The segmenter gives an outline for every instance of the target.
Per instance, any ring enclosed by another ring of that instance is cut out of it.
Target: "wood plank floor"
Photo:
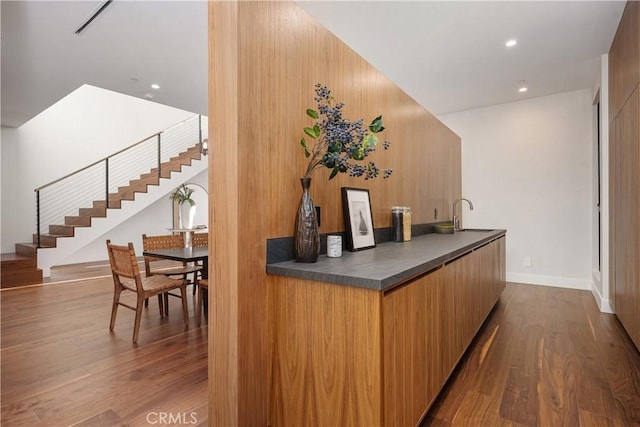
[[[146,426],[158,421],[155,414],[166,413],[183,418],[162,425],[207,425],[207,327],[194,328],[194,297],[189,297],[191,327],[183,331],[179,300],[171,298],[171,315],[164,319],[159,317],[156,300],[144,312],[138,345],[131,344],[133,311],[120,308],[114,333],[108,331],[112,286],[111,277],[87,278],[91,273],[80,273],[81,280],[1,291],[1,426]],[[509,283],[500,301],[424,421],[423,426],[455,425],[460,426],[627,426],[640,425],[640,355],[622,329],[615,316],[599,313],[590,292]],[[77,273],[60,271],[53,281],[70,279]]]
[[[164,319],[160,317],[156,298],[151,300],[143,315],[138,343],[131,343],[134,315],[133,311],[120,307],[114,332],[108,330],[113,287],[111,276],[5,290],[0,293],[1,309],[1,426],[88,426],[207,425],[207,327],[196,328],[194,315],[195,299],[189,288],[190,327],[185,332],[179,299],[170,298],[170,315]],[[62,271],[59,277],[70,278],[72,274]],[[125,302],[136,304],[129,293]],[[170,422],[159,423],[161,417]]]
[[[508,284],[493,313],[476,338],[424,420],[421,426],[640,426],[640,355],[614,315],[600,313],[590,292],[520,284]]]

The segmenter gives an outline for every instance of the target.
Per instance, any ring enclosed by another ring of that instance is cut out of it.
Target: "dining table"
[[[208,247],[186,247],[182,248],[160,249],[153,249],[144,251],[142,255],[146,256],[160,258],[169,260],[185,262],[195,262],[202,261],[203,268],[201,272],[203,279],[208,279]]]
[[[208,247],[185,247],[181,248],[159,249],[145,250],[142,255],[147,256],[182,262],[197,262],[202,261],[202,268],[201,273],[202,279],[208,279]],[[203,298],[205,320],[207,317],[208,297],[207,293],[204,293]]]

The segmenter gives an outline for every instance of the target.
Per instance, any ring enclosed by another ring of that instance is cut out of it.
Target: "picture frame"
[[[368,189],[342,187],[341,190],[346,239],[345,238],[346,247],[351,251],[357,251],[376,247],[374,232],[374,226],[369,191]]]

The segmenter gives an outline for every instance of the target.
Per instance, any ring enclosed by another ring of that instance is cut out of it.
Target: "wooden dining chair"
[[[203,309],[204,292],[208,292],[208,279],[202,279],[198,281],[198,294],[197,298],[196,319],[196,326],[199,327],[201,326],[201,321]],[[206,320],[206,315],[205,318]]]
[[[135,318],[133,336],[133,343],[137,342],[143,306],[145,299],[165,293],[179,288],[182,296],[182,306],[185,328],[188,328],[188,312],[186,296],[186,281],[182,279],[174,279],[161,275],[157,275],[145,277],[141,276],[133,244],[129,243],[125,246],[111,244],[110,240],[106,240],[114,285],[114,295],[111,315],[110,330],[114,329],[118,306],[120,305],[135,311]],[[136,306],[134,307],[120,301],[121,291],[130,291],[136,293]],[[161,304],[159,313],[163,318],[163,310]]]
[[[208,237],[209,233],[208,232],[205,232],[201,233],[194,233],[192,237],[192,247],[208,247]],[[193,295],[195,295],[197,286],[194,286],[193,291]],[[203,265],[199,264],[197,264],[201,266]]]
[[[197,278],[197,273],[202,270],[202,266],[198,264],[190,265],[187,263],[174,262],[167,265],[167,261],[157,257],[144,256],[145,273],[147,277],[156,275],[173,276],[181,276],[185,281],[188,274],[193,274],[193,284],[195,289]],[[184,235],[178,234],[149,236],[142,234],[143,251],[162,249],[184,248]],[[177,295],[170,293],[166,293],[163,297],[163,303],[165,314],[168,314],[168,297]],[[151,266],[158,261],[163,261],[162,266]]]
[[[208,247],[208,237],[209,233],[208,232],[205,232],[201,233],[194,233],[192,237],[192,247]]]

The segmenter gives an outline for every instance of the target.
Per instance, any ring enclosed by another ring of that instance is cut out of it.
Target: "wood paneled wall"
[[[382,113],[387,129],[381,136],[393,143],[389,151],[379,150],[372,156],[380,167],[393,167],[392,178],[369,181],[341,176],[329,182],[327,170],[319,170],[314,173],[311,191],[315,204],[322,208],[322,233],[343,231],[340,186],[369,188],[375,227],[391,226],[390,206],[407,205],[413,207],[415,223],[434,222],[434,209],[439,211],[438,221],[450,218],[452,201],[461,193],[461,167],[460,138],[307,14],[292,2],[209,2],[209,51],[210,181],[211,267],[210,342],[210,418],[212,425],[267,425],[268,330],[270,322],[267,310],[273,278],[265,274],[267,238],[292,236],[296,208],[301,194],[299,178],[303,175],[306,161],[299,145],[303,127],[312,124],[304,109],[314,107],[314,85],[318,82],[328,85],[337,100],[346,103],[345,116],[351,119],[362,118],[367,122]]]
[[[640,26],[640,1],[628,1],[609,53],[609,122],[613,121],[637,86],[640,79],[640,42],[638,34]]]
[[[640,159],[640,1],[628,1],[609,54],[610,120],[610,135],[609,139],[610,153],[610,234],[612,241],[610,247],[610,281],[612,288],[613,303],[616,314],[636,345],[640,350],[640,262]]]

